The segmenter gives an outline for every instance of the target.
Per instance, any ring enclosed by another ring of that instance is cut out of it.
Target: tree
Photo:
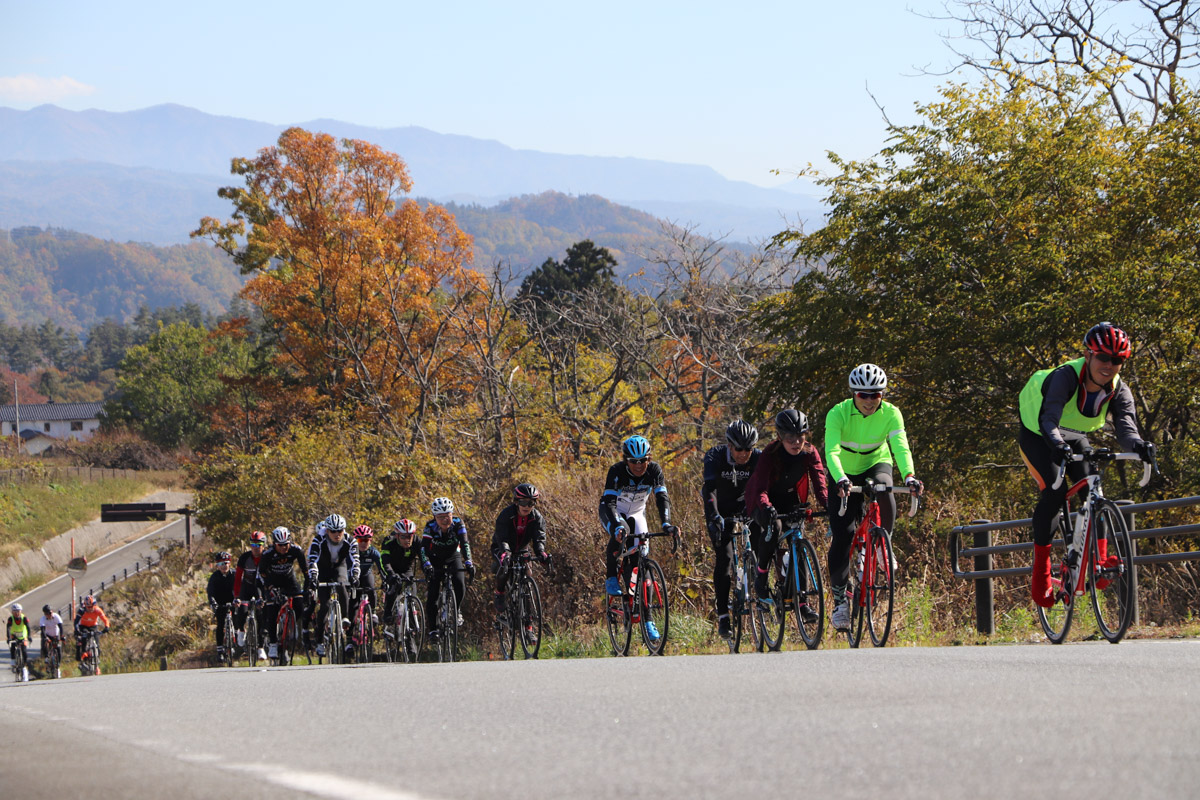
[[[585,295],[590,301],[615,302],[619,293],[615,278],[616,260],[606,248],[597,246],[590,240],[582,240],[569,247],[563,261],[548,259],[524,279],[518,293],[518,299],[529,303],[536,314],[545,321],[554,317],[547,312],[550,306],[578,305]]]

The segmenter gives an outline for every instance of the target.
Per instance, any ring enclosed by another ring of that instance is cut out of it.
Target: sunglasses
[[[630,459],[626,459],[627,463],[632,464],[647,464],[650,460],[647,456],[646,458]]]
[[[874,392],[856,391],[855,396],[860,399],[867,400],[871,400],[881,398],[883,393],[881,392]]]
[[[517,501],[517,505],[523,507],[531,507],[535,505],[535,501],[522,499]]]
[[[251,541],[249,544],[250,547],[261,547],[263,543],[254,541]]]
[[[804,434],[799,434],[786,433],[779,436],[784,443],[795,444],[804,441]]]
[[[1106,353],[1097,352],[1092,355],[1103,364],[1111,364],[1115,366],[1121,366],[1127,359],[1125,358],[1112,356]]]
[[[752,451],[752,448],[745,448],[733,447],[732,450],[738,453],[747,453]]]

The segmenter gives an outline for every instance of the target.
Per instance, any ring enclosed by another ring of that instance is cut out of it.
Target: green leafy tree
[[[549,258],[523,280],[517,298],[529,302],[540,320],[555,312],[552,307],[578,304],[587,298],[588,302],[615,302],[618,296],[618,289],[615,279],[616,258],[605,248],[596,246],[591,240],[583,240],[569,247],[563,262]]]

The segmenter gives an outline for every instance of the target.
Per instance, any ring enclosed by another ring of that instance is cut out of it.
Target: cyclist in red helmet
[[[1133,396],[1128,385],[1120,380],[1120,370],[1133,351],[1127,333],[1108,322],[1102,322],[1092,327],[1084,337],[1085,355],[1056,367],[1035,372],[1020,393],[1019,407],[1021,422],[1019,442],[1022,457],[1041,492],[1033,513],[1034,558],[1031,590],[1034,602],[1045,607],[1053,606],[1050,567],[1052,524],[1070,485],[1086,476],[1084,462],[1068,462],[1069,481],[1064,481],[1057,490],[1052,488],[1058,467],[1074,453],[1085,453],[1091,450],[1087,434],[1101,429],[1110,415],[1119,445],[1122,449],[1138,453],[1145,460],[1152,460],[1154,446],[1139,435]],[[1100,560],[1106,560],[1107,540],[1098,540]]]
[[[507,571],[505,567],[508,558],[528,548],[542,565],[548,569],[552,558],[545,552],[545,519],[535,506],[540,498],[540,491],[531,483],[522,483],[513,488],[513,503],[503,509],[497,518],[490,550],[495,560],[495,587],[494,604],[498,614],[503,614],[506,589]]]
[[[260,530],[254,530],[249,537],[249,548],[238,559],[234,573],[233,590],[235,598],[239,601],[235,608],[234,617],[237,647],[245,647],[245,625],[250,601],[259,595],[258,583],[257,579],[259,564],[263,556],[267,538],[266,533]],[[263,648],[259,648],[258,658],[263,661],[267,661],[267,654]],[[256,620],[261,630],[262,619],[261,611],[256,610]]]
[[[358,551],[360,570],[358,584],[358,589],[367,591],[372,613],[373,621],[377,623],[378,619],[375,609],[375,592],[376,588],[375,579],[372,567],[383,576],[382,558],[380,550],[372,545],[374,533],[370,526],[363,524],[356,527],[354,533]]]

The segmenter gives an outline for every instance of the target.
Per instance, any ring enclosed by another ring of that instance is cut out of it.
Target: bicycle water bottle
[[[1071,541],[1067,548],[1067,561],[1072,579],[1076,576],[1084,537],[1084,514],[1081,510],[1076,515]],[[1078,586],[1073,588],[1076,596],[1082,596],[1083,588]]]
[[[790,551],[785,551],[783,555],[782,564],[782,575],[786,578],[788,575],[789,566],[790,562]]]
[[[635,593],[638,574],[638,567],[634,566],[632,570],[631,575],[629,587],[631,593]]]

